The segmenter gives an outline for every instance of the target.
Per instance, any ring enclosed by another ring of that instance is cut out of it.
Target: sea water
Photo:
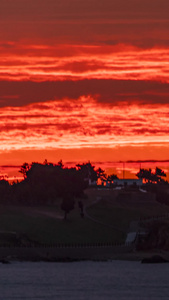
[[[56,263],[32,262],[14,262],[10,264],[0,264],[0,299],[6,300],[15,299],[29,299],[33,300],[38,299],[49,300],[53,299],[70,300],[103,300],[107,299],[116,300],[149,300],[151,299],[156,300],[169,300],[169,264],[142,264],[139,262],[119,261],[99,262],[92,262],[89,261],[85,262]]]

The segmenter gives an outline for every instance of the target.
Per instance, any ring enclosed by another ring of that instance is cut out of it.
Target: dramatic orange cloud
[[[56,162],[60,159],[70,162],[91,160],[104,163],[108,161],[153,159],[155,160],[168,159],[169,139],[169,2],[165,0],[77,0],[64,0],[60,1],[52,0],[1,0],[0,21],[0,165],[17,166],[26,161],[42,161],[46,158],[52,161]],[[2,173],[11,173],[10,168],[7,172],[2,168]]]
[[[159,106],[161,105],[142,105],[121,103],[121,105],[100,104],[89,96],[87,97],[82,97],[76,100],[69,99],[39,103],[21,107],[8,107],[0,109],[0,128],[1,126],[0,139],[1,149],[5,150],[28,148],[40,149],[51,148],[75,148],[94,147],[95,149],[101,147],[112,147],[126,145],[137,145],[139,146],[147,144],[151,145],[155,144],[162,145],[169,142],[169,105]]]
[[[95,46],[63,45],[52,46],[38,45],[24,45],[20,44],[8,49],[2,47],[0,55],[1,60],[0,67],[0,80],[22,80],[43,81],[66,80],[102,79],[123,80],[152,80],[165,82],[169,83],[169,48],[161,48],[143,49],[124,45],[108,46]]]

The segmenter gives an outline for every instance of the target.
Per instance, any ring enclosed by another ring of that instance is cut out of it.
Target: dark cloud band
[[[39,102],[44,102],[50,100],[58,100],[67,98],[72,99],[77,99],[81,96],[91,95],[98,101],[104,103],[109,103],[113,105],[124,101],[129,103],[136,102],[143,104],[169,103],[169,84],[166,83],[147,81],[119,80],[82,80],[80,81],[68,81],[34,82],[28,81],[24,82],[14,81],[0,81],[0,107],[11,106],[23,106],[27,104]]]

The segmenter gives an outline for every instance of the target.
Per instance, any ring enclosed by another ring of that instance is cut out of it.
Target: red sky
[[[74,0],[0,0],[0,133],[0,165],[20,165],[24,162],[41,161],[47,160],[56,162],[61,158],[65,161],[80,161],[107,162],[123,160],[169,160],[169,20],[169,2],[165,0]]]

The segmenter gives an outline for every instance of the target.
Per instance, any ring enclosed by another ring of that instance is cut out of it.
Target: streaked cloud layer
[[[160,159],[161,148],[167,153],[169,142],[169,27],[169,3],[165,0],[113,0],[85,0],[64,0],[60,1],[50,0],[0,0],[0,129],[0,154],[4,155],[4,151],[14,151],[13,160],[17,157],[16,151],[32,151],[32,161],[34,152],[41,151],[68,151],[75,154],[67,155],[75,160],[74,156],[79,150],[85,159],[91,159],[90,153],[97,152],[97,160],[110,157],[110,149],[117,159],[121,159],[122,149],[128,152],[127,159],[136,155],[149,159],[151,155]]]
[[[1,148],[4,150],[28,148],[29,149],[34,148],[38,149],[53,148],[78,148],[93,147],[97,148],[104,147],[113,147],[123,145],[130,145],[158,144],[169,143],[169,105],[162,106],[158,105],[138,105],[134,104],[128,105],[124,103],[120,105],[100,104],[90,97],[82,97],[76,100],[69,99],[39,103],[21,107],[0,109],[0,125],[1,129],[0,140]]]
[[[97,46],[61,45],[53,46],[12,44],[9,49],[0,44],[1,50],[0,80],[15,80],[24,81],[22,80],[41,81],[72,80],[97,79],[128,80],[149,80],[160,81],[169,83],[169,48],[162,48],[142,49],[134,47],[122,45],[110,46]]]

